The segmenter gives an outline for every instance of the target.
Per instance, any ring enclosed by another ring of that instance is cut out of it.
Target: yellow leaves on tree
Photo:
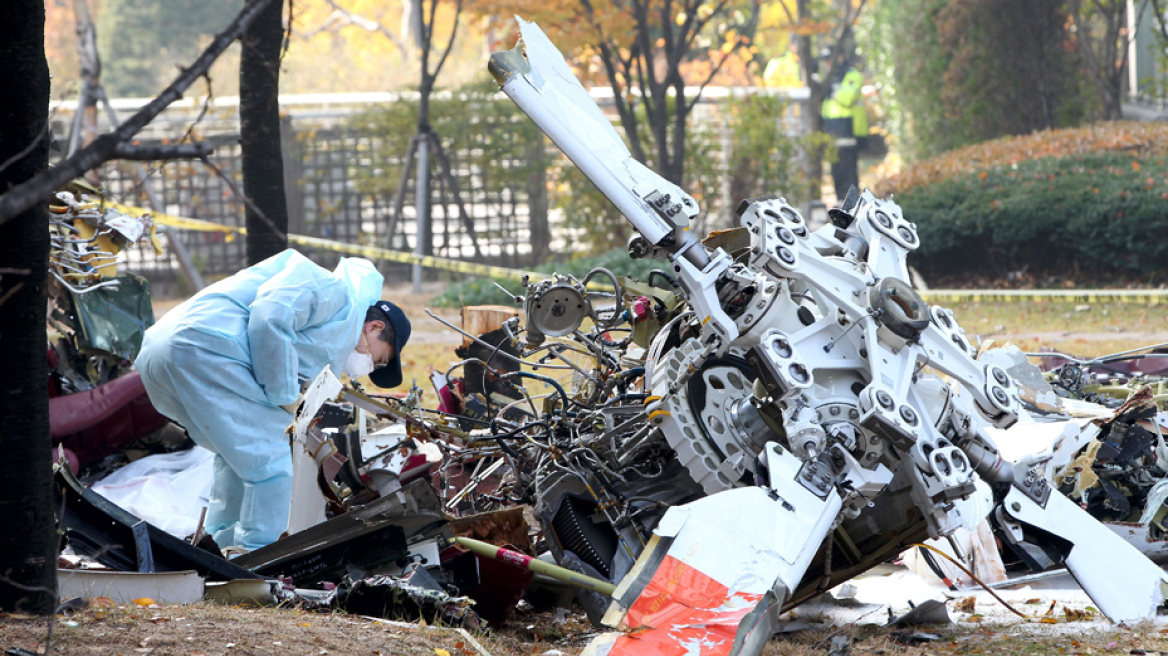
[[[282,76],[282,87],[292,92],[382,91],[418,87],[418,51],[405,33],[403,2],[378,0],[296,0],[293,28],[293,42],[284,61],[287,76]],[[485,76],[485,66],[482,62],[482,33],[479,22],[469,24],[465,11],[449,67],[443,73],[441,84],[454,86]],[[455,17],[455,3],[443,0],[437,4],[437,19],[433,30],[436,40],[446,39]],[[440,40],[433,47],[439,54],[446,43]],[[405,47],[406,57],[387,33]],[[430,1],[423,3],[428,16]]]

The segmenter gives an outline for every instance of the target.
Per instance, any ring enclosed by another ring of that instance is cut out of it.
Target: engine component
[[[1059,540],[1079,542],[1094,534],[1078,508],[1024,475],[1016,481],[986,429],[1013,425],[1022,411],[1017,386],[1001,366],[980,362],[951,311],[926,305],[910,284],[906,256],[920,245],[916,229],[894,202],[854,191],[829,224],[811,232],[799,212],[781,197],[748,199],[737,209],[750,249],[705,248],[688,226],[698,209],[693,198],[636,161],[538,26],[519,20],[523,49],[493,55],[490,69],[502,88],[621,210],[639,233],[628,245],[631,256],[667,258],[686,302],[641,350],[607,335],[624,321],[644,321],[645,312],[611,313],[587,335],[578,330],[586,310],[584,284],[558,277],[527,298],[529,345],[561,357],[567,348],[590,356],[584,364],[563,359],[575,372],[569,391],[554,381],[540,420],[495,433],[501,447],[515,437],[516,455],[532,458],[537,510],[560,564],[619,580],[631,571],[605,623],[635,629],[634,601],[682,610],[685,600],[670,598],[674,571],[660,555],[667,553],[693,569],[721,557],[724,544],[702,540],[688,517],[720,522],[713,497],[742,498],[766,505],[768,511],[733,520],[772,541],[776,562],[751,570],[763,583],[739,618],[732,653],[758,654],[780,610],[817,594],[833,579],[833,563],[852,576],[912,540],[946,536],[981,519],[994,498],[1025,499],[1004,516],[1056,552]],[[1112,618],[1151,612],[1162,597],[1159,580],[1141,565],[1124,570],[1123,576],[1152,577],[1136,586],[1149,593],[1134,603],[1099,602]],[[1116,585],[1085,574],[1088,594],[1111,595]],[[1071,550],[1066,562],[1077,577],[1087,561]],[[573,342],[543,342],[534,332],[572,337]],[[1077,525],[1073,530],[1048,529],[1054,516]],[[584,600],[594,621],[604,601]],[[738,578],[716,581],[737,591]]]
[[[545,336],[560,337],[575,332],[592,313],[592,308],[583,285],[568,277],[556,274],[550,278],[540,281],[528,287],[526,294],[526,308],[528,339],[528,343],[534,346],[542,344]]]

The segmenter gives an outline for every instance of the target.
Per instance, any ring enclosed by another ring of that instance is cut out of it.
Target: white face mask
[[[374,371],[375,367],[373,359],[371,355],[366,353],[361,353],[354,350],[349,355],[343,368],[343,372],[352,378],[360,378],[368,375]]]
[[[352,378],[360,378],[368,375],[375,370],[375,364],[371,354],[368,351],[368,342],[363,332],[362,337],[365,340],[367,352],[361,353],[355,349],[349,355],[343,368],[343,372]]]

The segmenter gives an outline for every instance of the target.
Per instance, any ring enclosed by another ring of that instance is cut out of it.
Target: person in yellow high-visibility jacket
[[[821,112],[825,125],[826,132],[835,136],[839,159],[831,166],[833,182],[838,200],[842,202],[850,187],[859,183],[857,167],[859,151],[864,147],[869,130],[867,113],[862,94],[863,77],[856,69],[850,69],[845,75],[831,97],[824,100]]]

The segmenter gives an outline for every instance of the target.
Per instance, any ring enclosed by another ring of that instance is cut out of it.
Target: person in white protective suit
[[[355,377],[369,375],[376,386],[393,387],[401,383],[400,353],[410,335],[410,323],[398,307],[379,299],[383,278],[367,259],[343,258],[332,273],[290,249],[208,287],[170,311],[147,331],[136,364],[152,404],[161,412],[185,427],[196,443],[214,452],[214,483],[205,529],[219,545],[253,550],[275,541],[287,527],[292,489],[291,451],[284,433],[300,400],[299,377],[314,378],[326,365]]]

